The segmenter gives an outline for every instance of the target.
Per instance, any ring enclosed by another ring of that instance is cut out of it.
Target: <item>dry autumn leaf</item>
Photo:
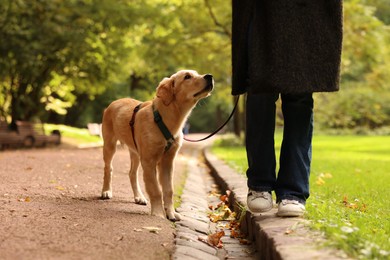
[[[241,239],[243,238],[239,239],[240,244],[245,245],[250,245],[251,243],[252,242],[246,239]]]
[[[238,231],[234,229],[232,229],[231,232],[230,237],[233,238],[242,238],[245,236],[242,234]]]
[[[222,230],[223,231],[217,232],[213,234],[208,235],[208,240],[209,244],[210,244],[218,248],[222,248],[222,243],[221,239],[225,234],[226,233]]]
[[[343,203],[345,207],[352,209],[357,210],[361,212],[366,212],[367,210],[367,205],[364,203],[359,203],[359,200],[357,199],[354,200],[354,202],[349,202],[347,196],[344,196],[343,199],[342,203]]]
[[[211,246],[219,248],[222,248],[223,246],[221,239],[225,234],[226,233],[222,230],[213,234],[209,234],[208,236],[199,236],[198,239],[199,240]]]
[[[151,226],[149,227],[143,227],[143,229],[145,229],[152,233],[158,234],[158,231],[161,231],[161,228],[157,227],[153,227]]]
[[[227,202],[228,200],[228,196],[226,195],[222,195],[221,194],[220,199],[222,202]]]

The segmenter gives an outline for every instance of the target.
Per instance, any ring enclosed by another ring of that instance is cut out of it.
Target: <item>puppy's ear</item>
[[[168,106],[173,100],[174,98],[173,79],[171,78],[164,78],[160,83],[158,87],[157,88],[157,97],[162,99],[161,100],[163,101],[164,105]]]

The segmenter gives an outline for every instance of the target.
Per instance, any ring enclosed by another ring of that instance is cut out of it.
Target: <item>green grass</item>
[[[324,136],[314,136],[313,143],[313,157],[310,181],[311,196],[307,202],[307,213],[305,217],[311,220],[312,228],[324,232],[329,245],[344,250],[349,256],[365,259],[389,259],[390,255],[390,198],[389,194],[390,188],[390,136]],[[240,172],[244,174],[247,167],[245,147],[221,147],[215,146],[212,150],[216,155],[225,160]],[[280,149],[281,134],[277,133],[275,140],[276,144],[277,155]]]
[[[87,128],[77,128],[64,125],[46,124],[44,126],[46,134],[51,134],[49,133],[53,130],[60,130],[62,139],[66,142],[70,142],[72,144],[78,144],[83,143],[81,144],[92,143],[101,142],[101,138],[98,136],[91,136]]]

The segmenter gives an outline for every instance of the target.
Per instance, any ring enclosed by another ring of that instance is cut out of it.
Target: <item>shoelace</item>
[[[252,200],[259,198],[262,198],[268,200],[269,197],[268,196],[269,193],[268,192],[264,192],[250,191],[248,195],[252,195],[253,196]]]
[[[285,199],[280,202],[284,205],[290,204],[299,205],[300,203],[298,201],[294,200]]]

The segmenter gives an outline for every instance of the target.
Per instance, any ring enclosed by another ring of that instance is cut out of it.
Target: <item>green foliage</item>
[[[313,157],[310,184],[311,195],[306,205],[307,211],[305,218],[310,219],[312,228],[324,232],[327,237],[327,244],[343,250],[351,256],[360,259],[387,259],[390,254],[390,245],[388,240],[390,233],[390,203],[387,194],[390,187],[390,151],[388,147],[390,136],[321,136],[315,135],[313,139]],[[217,146],[212,146],[212,152],[222,159],[226,161],[239,172],[245,174],[247,167],[245,147]],[[280,145],[282,134],[278,132],[276,136],[276,153],[280,154]]]
[[[117,52],[125,49],[121,35],[122,23],[130,23],[129,17],[133,11],[128,4],[119,3],[112,5],[111,1],[90,1],[85,0],[65,1],[58,0],[44,1],[10,0],[0,2],[0,9],[2,13],[0,23],[0,39],[7,39],[0,42],[0,51],[2,59],[0,61],[0,90],[7,99],[2,100],[1,115],[11,115],[13,120],[23,119],[28,120],[34,117],[40,117],[45,110],[51,110],[64,115],[68,107],[77,103],[77,96],[86,93],[91,96],[101,93],[105,84],[113,75],[113,71],[117,72],[121,56]],[[115,16],[107,15],[114,12]]]
[[[213,144],[213,146],[218,147],[242,147],[245,143],[244,139],[236,136],[232,134],[226,134],[218,137],[218,138]]]
[[[230,94],[231,76],[231,2],[222,0],[196,0],[192,1],[142,0],[127,1],[115,0],[41,0],[37,1],[19,0],[5,0],[0,2],[0,38],[5,40],[0,40],[0,116],[14,119],[29,119],[37,117],[42,120],[82,126],[91,121],[100,122],[103,109],[114,99],[128,96],[142,100],[153,98],[155,89],[160,81],[180,69],[194,69],[202,73],[214,74],[216,88],[211,97],[200,103],[190,118],[191,131],[211,131],[221,124],[232,109],[232,98]],[[370,130],[386,126],[390,118],[388,93],[390,89],[390,35],[389,31],[390,11],[388,0],[345,0],[344,5],[344,46],[342,60],[342,81],[341,90],[337,95],[326,97],[319,94],[316,100],[316,121],[321,128],[365,128]],[[240,105],[241,113],[245,109]]]
[[[316,95],[315,112],[315,123],[322,129],[354,129],[360,132],[367,132],[375,129],[382,128],[389,125],[390,121],[390,73],[390,26],[385,24],[382,20],[378,19],[374,14],[378,9],[362,3],[383,5],[384,1],[363,1],[351,0],[344,2],[344,37],[342,61],[342,82],[340,91],[335,94],[320,94]]]
[[[352,129],[359,130],[360,133],[372,131],[376,129],[390,124],[390,93],[388,92],[378,93],[378,91],[368,88],[360,87],[351,87],[337,93],[327,94],[326,95],[320,94],[316,97],[316,121],[320,126],[320,128],[331,129]]]
[[[362,1],[362,3],[376,7],[375,8],[375,15],[380,19],[386,23],[388,25],[390,25],[390,6],[388,0],[364,0],[366,1]]]

